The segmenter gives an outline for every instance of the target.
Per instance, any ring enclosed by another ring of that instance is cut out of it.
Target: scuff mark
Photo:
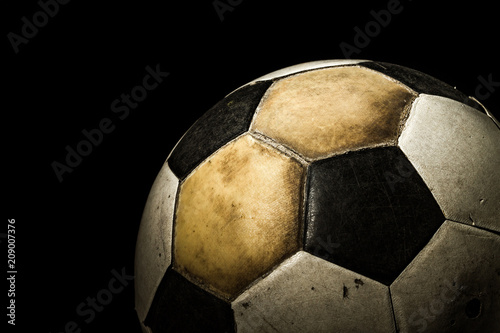
[[[356,285],[356,288],[359,288],[359,286],[363,286],[364,284],[364,282],[360,279],[355,279],[354,281]]]
[[[469,213],[469,217],[468,215],[470,222],[471,220],[472,225],[475,226],[475,222],[473,218],[471,213]]]
[[[343,288],[343,299],[348,298],[349,298],[348,295],[348,289],[345,285],[344,283]]]

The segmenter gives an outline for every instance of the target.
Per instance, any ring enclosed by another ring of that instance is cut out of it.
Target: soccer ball
[[[332,60],[307,63],[282,69],[252,81],[229,94],[194,123],[171,152],[153,184],[143,214],[136,247],[135,268],[136,310],[144,332],[500,332],[500,124],[482,105],[452,87],[428,75],[398,65],[362,60]]]

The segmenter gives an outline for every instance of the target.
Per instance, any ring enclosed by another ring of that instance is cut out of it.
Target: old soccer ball
[[[279,70],[240,87],[211,108],[184,135],[167,158],[152,187],[140,225],[135,258],[135,283],[136,309],[144,332],[425,332],[500,332],[500,124],[482,105],[452,87],[426,74],[393,64],[360,60],[334,60],[307,63]]]

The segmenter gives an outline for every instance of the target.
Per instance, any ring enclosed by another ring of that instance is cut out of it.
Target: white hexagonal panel
[[[144,321],[158,286],[167,268],[171,262],[171,242],[172,226],[175,202],[175,198],[179,182],[177,178],[170,169],[167,163],[165,163],[157,176],[149,194],[142,217],[136,246],[135,267],[135,300],[136,310],[141,321]]]
[[[447,219],[478,226],[500,232],[500,130],[490,117],[464,104],[442,97],[426,95],[421,95],[415,101],[404,129],[399,139],[399,145],[431,190]]]
[[[390,286],[396,321],[401,332],[500,332],[500,236],[492,232],[452,221],[445,221],[429,243]]]
[[[380,283],[333,264],[303,251],[300,251],[285,261],[272,272],[243,293],[232,303],[238,333],[258,332],[393,332],[395,328],[388,287]]]

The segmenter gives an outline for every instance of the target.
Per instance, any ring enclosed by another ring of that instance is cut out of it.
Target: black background
[[[175,143],[197,118],[232,90],[266,73],[294,64],[316,60],[345,58],[338,44],[342,42],[354,45],[355,27],[363,29],[373,18],[369,12],[385,9],[390,1],[344,1],[340,3],[321,1],[229,1],[236,5],[220,19],[211,1],[142,1],[122,2],[72,1],[59,7],[59,12],[15,53],[7,35],[10,31],[20,35],[24,16],[31,20],[40,7],[37,1],[6,1],[2,11],[4,64],[2,110],[5,154],[2,161],[6,186],[3,195],[7,200],[1,232],[6,233],[8,217],[16,220],[17,277],[16,286],[16,331],[63,332],[67,322],[75,321],[83,332],[141,332],[134,310],[133,281],[87,324],[76,312],[77,306],[107,287],[114,270],[132,275],[136,236],[147,195],[155,177]],[[443,80],[474,97],[481,76],[499,81],[497,8],[494,1],[440,2],[401,0],[402,11],[352,58],[386,61],[417,69]],[[51,166],[54,161],[64,163],[67,145],[74,148],[83,139],[82,130],[96,128],[103,117],[111,119],[115,127],[88,156],[59,182]],[[141,83],[148,65],[154,69],[157,65],[170,75],[122,121],[111,110],[111,102]],[[500,91],[482,102],[498,117]],[[6,240],[2,239],[3,265],[2,271],[6,271]],[[1,293],[6,305],[7,284]]]

